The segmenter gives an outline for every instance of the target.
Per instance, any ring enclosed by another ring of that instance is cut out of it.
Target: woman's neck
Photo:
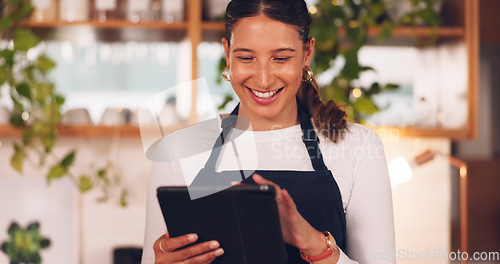
[[[290,104],[290,106],[276,116],[272,118],[267,118],[259,116],[254,115],[243,106],[242,108],[241,104],[238,115],[244,117],[244,119],[238,118],[238,123],[237,121],[236,127],[248,127],[248,121],[251,125],[250,129],[253,131],[265,131],[281,129],[289,127],[294,126],[300,123],[297,113],[297,104]]]

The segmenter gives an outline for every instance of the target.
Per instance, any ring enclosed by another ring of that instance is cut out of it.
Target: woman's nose
[[[270,70],[270,66],[266,63],[260,63],[257,68],[256,76],[257,84],[259,87],[259,89],[264,90],[268,88],[272,82],[273,76]]]

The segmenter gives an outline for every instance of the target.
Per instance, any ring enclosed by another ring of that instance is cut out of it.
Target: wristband
[[[334,246],[331,239],[329,238],[333,235],[328,231],[324,231],[323,233],[325,236],[326,246],[327,246],[326,250],[322,253],[316,256],[311,257],[306,255],[301,251],[300,252],[301,258],[309,263],[313,263],[313,261],[317,261],[322,260],[334,254],[335,250]]]

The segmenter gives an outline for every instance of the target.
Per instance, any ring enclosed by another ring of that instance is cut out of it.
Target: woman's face
[[[249,118],[254,129],[270,129],[278,126],[285,127],[297,124],[297,112],[295,96],[301,84],[303,67],[310,65],[314,43],[312,38],[306,50],[295,27],[269,18],[264,15],[240,19],[233,27],[230,43],[224,38],[223,41],[227,63],[230,68],[230,77],[232,86],[241,101],[240,114]]]

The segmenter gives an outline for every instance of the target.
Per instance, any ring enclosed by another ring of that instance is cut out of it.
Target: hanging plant
[[[414,30],[414,38],[418,45],[428,45],[434,43],[436,39],[435,29],[441,25],[441,19],[435,8],[443,0],[319,0],[309,8],[312,19],[310,35],[315,37],[316,42],[312,68],[316,76],[332,68],[340,56],[344,63],[339,72],[328,84],[321,87],[322,97],[326,100],[334,99],[345,106],[350,120],[358,122],[364,122],[365,118],[380,111],[382,107],[374,103],[373,96],[382,92],[396,89],[400,86],[392,83],[382,84],[375,82],[365,87],[358,85],[361,73],[375,70],[368,65],[360,65],[358,55],[361,48],[367,45],[369,38],[369,28],[379,28],[377,43],[384,43],[391,38],[394,30],[398,26],[412,26]],[[415,31],[422,25],[431,27],[426,38],[419,38]],[[390,14],[401,5],[405,5],[409,8],[396,15]],[[223,57],[219,63],[220,72],[225,68],[226,63]],[[231,96],[227,96],[220,108],[224,108],[229,101],[233,100]],[[220,73],[217,82],[221,82]]]
[[[436,28],[441,24],[441,20],[434,8],[441,0],[408,0],[404,1],[386,0],[319,0],[314,7],[310,8],[312,19],[311,35],[316,38],[316,48],[312,67],[316,74],[320,74],[331,68],[337,60],[338,57],[342,57],[344,62],[338,74],[332,79],[330,83],[322,87],[322,95],[326,100],[333,99],[346,105],[350,119],[361,123],[366,117],[380,111],[381,107],[374,102],[373,96],[382,92],[399,88],[397,84],[388,83],[383,85],[377,82],[365,87],[357,85],[361,74],[367,71],[375,71],[368,65],[360,65],[358,57],[360,49],[368,43],[370,28],[379,28],[377,42],[382,43],[390,39],[396,26],[411,25],[415,30],[422,25],[427,25]],[[428,38],[420,39],[414,34],[414,39],[422,45],[425,40],[428,45],[435,42],[435,30],[430,29]],[[398,17],[390,16],[389,12],[398,6],[404,4],[408,5],[409,9]],[[340,34],[345,32],[345,37]]]
[[[9,88],[10,97],[13,103],[13,110],[11,114],[10,123],[21,131],[21,142],[14,143],[14,153],[9,164],[17,171],[22,173],[26,161],[36,166],[49,168],[46,177],[48,183],[54,180],[69,177],[82,192],[86,192],[98,186],[102,189],[104,198],[109,198],[111,193],[116,193],[121,205],[126,206],[126,191],[116,179],[116,175],[109,175],[108,170],[113,166],[107,165],[88,175],[75,175],[70,169],[76,157],[76,151],[71,151],[63,157],[57,157],[53,150],[59,136],[57,126],[61,118],[61,108],[64,103],[64,97],[56,92],[54,84],[47,76],[55,66],[55,62],[45,55],[32,58],[28,56],[28,51],[39,44],[40,40],[28,27],[28,21],[33,10],[30,0],[8,0],[1,2],[0,37],[11,41],[8,46],[0,49],[0,86],[6,84]]]

